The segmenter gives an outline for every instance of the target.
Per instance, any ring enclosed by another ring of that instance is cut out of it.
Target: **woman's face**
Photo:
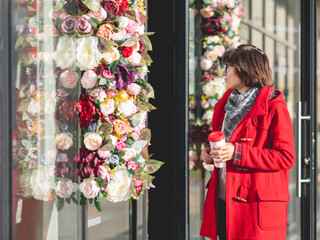
[[[249,89],[245,84],[239,77],[236,73],[235,71],[235,67],[233,65],[227,64],[225,66],[225,70],[223,71],[223,75],[225,78],[226,87],[229,89],[237,89],[240,93],[244,93],[248,91]]]

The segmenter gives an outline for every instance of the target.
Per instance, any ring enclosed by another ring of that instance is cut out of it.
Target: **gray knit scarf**
[[[226,136],[226,142],[229,142],[231,135],[237,126],[243,118],[253,106],[257,96],[258,96],[260,89],[255,87],[251,88],[248,92],[241,94],[238,90],[234,89],[230,95],[228,99],[227,103],[225,106],[225,110],[226,112],[224,122],[224,127],[223,131]]]

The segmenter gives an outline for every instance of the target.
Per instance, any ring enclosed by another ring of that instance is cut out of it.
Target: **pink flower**
[[[100,188],[95,180],[92,180],[92,181],[88,183],[84,182],[83,181],[80,185],[80,191],[83,193],[86,198],[90,199],[94,198],[99,195]]]
[[[110,71],[108,70],[103,70],[102,74],[104,78],[109,79],[114,79],[114,77]]]
[[[101,25],[100,25],[97,32],[97,37],[102,37],[108,40],[110,40],[112,37],[113,31],[112,33],[113,28],[111,24],[110,23],[106,23]]]
[[[82,80],[81,78],[81,83],[83,88],[88,89],[93,88],[98,82],[97,73],[96,75],[95,71],[91,70],[87,70],[83,75]]]
[[[119,140],[118,142],[117,140],[116,149],[119,151],[121,151],[125,149],[126,147],[125,143],[123,141]]]
[[[112,36],[112,40],[114,41],[118,41],[122,40],[126,33],[127,32],[123,29],[118,28],[114,28],[119,32],[113,32]]]
[[[97,100],[102,103],[105,102],[105,101],[107,97],[106,91],[104,87],[102,86],[88,90],[88,95],[94,99]]]
[[[136,157],[136,151],[132,148],[126,148],[124,149],[125,151],[125,155],[123,157],[124,160],[127,161],[128,161],[133,158]]]
[[[107,17],[107,11],[106,13],[105,9],[101,8],[100,11],[90,11],[88,14],[89,17],[93,17],[99,20],[100,21],[102,21],[106,19]]]
[[[224,46],[220,45],[218,45],[213,48],[216,53],[219,57],[222,57],[223,53],[224,55],[225,50]]]
[[[133,171],[137,170],[137,169],[139,166],[139,164],[138,164],[133,161],[127,161],[127,164],[126,162],[128,169],[132,169]]]
[[[128,24],[126,28],[126,32],[132,34],[133,34],[137,32],[139,28],[139,24],[137,22],[130,18],[128,18]]]
[[[139,195],[143,187],[143,181],[137,178],[132,178],[133,182],[134,180],[134,185],[136,189],[136,193]]]
[[[111,89],[107,91],[107,94],[111,96],[112,97],[114,97],[118,95],[118,91],[112,90]]]
[[[70,71],[71,70],[64,70],[60,75],[59,77],[59,81],[61,85],[65,88],[72,89],[76,87],[78,82],[79,77],[78,73]]]
[[[104,181],[105,182],[109,182],[111,178],[110,173],[108,171],[108,167],[101,165],[99,165],[98,170],[98,174]]]
[[[102,104],[101,105],[101,113],[105,116],[107,117],[109,114],[112,114],[115,108],[115,106],[114,102],[112,98],[109,99],[105,102]]]
[[[92,30],[92,26],[90,22],[90,17],[87,15],[83,15],[79,17],[77,23],[77,29],[82,32],[85,33],[90,33]]]
[[[127,134],[123,134],[120,136],[120,140],[124,142],[125,142],[128,138]]]
[[[128,87],[127,92],[128,90],[129,94],[134,95],[134,96],[139,95],[141,91],[141,87],[137,84],[135,83],[131,83]]]
[[[59,181],[57,184],[56,190],[56,194],[61,198],[69,198],[73,192],[74,189],[73,184],[71,180],[67,180],[69,181]]]
[[[98,150],[97,152],[100,158],[105,159],[109,157],[110,155],[111,157],[111,155],[110,151],[103,151],[99,149]]]

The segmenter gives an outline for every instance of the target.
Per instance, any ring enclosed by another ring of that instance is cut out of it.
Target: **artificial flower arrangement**
[[[16,123],[17,129],[16,139],[17,145],[16,157],[17,161],[18,183],[17,193],[25,197],[31,196],[38,200],[49,201],[55,198],[62,198],[69,202],[73,200],[77,203],[76,196],[77,187],[76,160],[78,155],[77,146],[77,115],[75,108],[77,101],[77,86],[79,75],[75,69],[57,66],[54,60],[55,45],[61,35],[59,31],[52,20],[52,11],[48,12],[44,6],[43,2],[30,0],[26,2],[26,9],[27,13],[25,19],[26,25],[18,26],[21,31],[15,46],[17,53],[17,70],[16,85],[17,119]],[[62,207],[63,202],[59,201],[58,208]]]
[[[40,0],[29,0],[27,4],[28,12],[26,18],[28,27],[17,40],[16,48],[19,52],[19,60],[23,74],[20,78],[18,108],[19,115],[18,128],[20,132],[18,139],[18,160],[21,171],[20,179],[23,196],[32,196],[41,200],[56,199],[58,209],[62,208],[65,201],[85,204],[87,200],[101,210],[101,200],[105,199],[114,202],[136,199],[152,186],[153,175],[160,167],[162,162],[151,159],[148,150],[152,133],[145,127],[147,112],[156,108],[149,103],[149,99],[154,97],[153,87],[144,79],[152,60],[146,52],[153,49],[148,36],[153,34],[144,31],[145,13],[145,4],[143,0],[136,1],[118,0],[89,0],[74,2],[56,0],[54,8],[47,12]],[[79,121],[81,130],[81,146],[79,151],[77,143],[78,134],[77,121]],[[81,94],[78,102],[78,81],[86,91],[86,94]],[[81,184],[77,186],[79,175]]]
[[[201,104],[202,110],[202,116],[193,123],[192,130],[191,148],[189,154],[194,161],[198,161],[200,159],[196,156],[194,147],[199,143],[204,147],[204,143],[208,143],[207,137],[211,130],[211,125],[214,105],[220,100],[226,90],[224,80],[222,75],[223,71],[223,65],[220,58],[229,47],[235,47],[240,44],[240,25],[243,12],[242,3],[240,0],[203,0],[202,9],[200,9],[200,13],[203,17],[201,25],[203,40],[202,39],[203,55],[200,59],[200,67],[203,72],[200,83],[202,90]],[[208,165],[203,162],[202,165],[206,170],[211,171],[213,170],[212,166]],[[199,156],[200,151],[197,151]]]

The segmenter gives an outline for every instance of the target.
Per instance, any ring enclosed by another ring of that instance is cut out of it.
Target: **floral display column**
[[[154,98],[154,90],[145,78],[152,60],[147,52],[153,50],[149,37],[153,33],[145,32],[146,11],[145,0],[109,0],[59,1],[45,2],[38,0],[28,0],[25,6],[25,24],[21,24],[21,28],[16,43],[16,50],[18,66],[16,76],[17,106],[17,129],[18,195],[25,198],[54,203],[60,211],[66,203],[82,204],[93,203],[101,212],[101,200],[105,199],[112,202],[117,202],[137,199],[152,186],[153,174],[161,167],[162,162],[152,159],[148,151],[151,139],[150,129],[146,128],[147,113],[156,108],[148,102],[150,98]],[[41,221],[41,217],[34,213],[35,221]],[[81,84],[83,93],[79,97],[80,89]],[[30,233],[38,234],[30,229]],[[35,222],[29,221],[34,226]]]
[[[203,18],[201,25],[203,54],[200,59],[200,67],[202,71],[202,76],[200,82],[202,92],[201,101],[201,116],[197,117],[191,126],[190,134],[191,138],[189,155],[192,160],[198,163],[201,149],[205,143],[208,143],[207,137],[211,130],[211,125],[214,106],[223,95],[226,90],[224,80],[222,75],[224,66],[221,61],[221,58],[224,52],[230,47],[237,47],[240,43],[240,26],[243,10],[241,1],[237,0],[203,0],[200,12]],[[213,171],[213,165],[208,165],[202,163],[203,168],[209,171]],[[200,165],[198,164],[191,164],[196,167]],[[192,98],[191,103],[195,101]],[[200,143],[201,147],[197,147]]]

